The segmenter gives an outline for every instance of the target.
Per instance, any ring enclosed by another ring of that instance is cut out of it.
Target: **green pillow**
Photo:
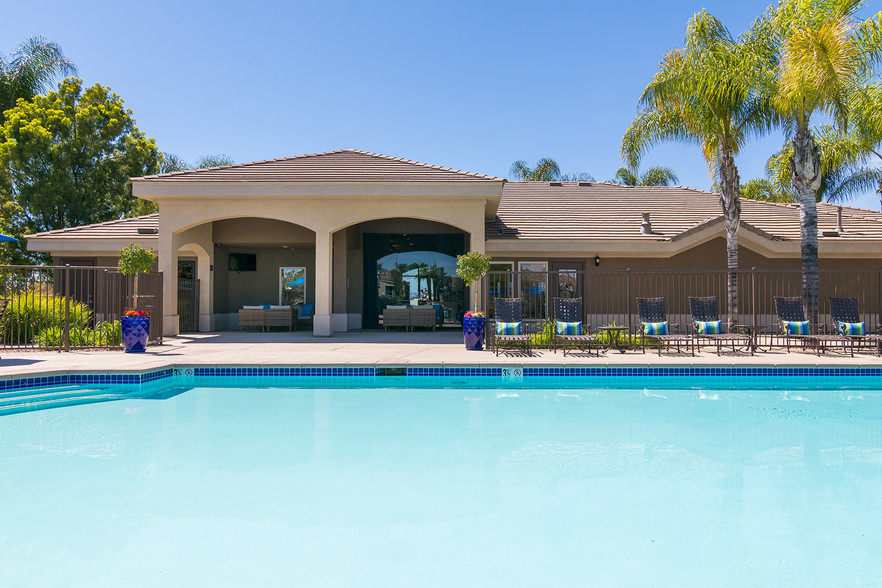
[[[810,333],[809,325],[808,321],[782,321],[785,331],[787,335],[809,335]]]
[[[582,321],[574,322],[568,322],[556,321],[556,331],[558,335],[581,335],[582,327]]]
[[[504,322],[496,322],[496,335],[521,335],[521,322],[512,322],[508,323]]]
[[[668,335],[667,321],[662,322],[653,322],[643,323],[644,330],[644,334],[649,335]]]

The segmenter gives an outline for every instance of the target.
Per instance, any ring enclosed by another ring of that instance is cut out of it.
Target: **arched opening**
[[[435,308],[437,321],[440,326],[459,323],[465,307],[465,289],[462,279],[456,275],[456,256],[467,252],[469,236],[460,229],[442,223],[406,218],[395,218],[364,222],[357,226],[361,239],[363,326],[367,328],[381,327],[380,317],[387,306],[423,307],[428,306]]]

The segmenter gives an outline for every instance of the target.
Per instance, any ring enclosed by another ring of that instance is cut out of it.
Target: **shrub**
[[[32,344],[36,337],[45,331],[54,328],[63,329],[65,318],[65,304],[64,297],[52,295],[34,295],[30,293],[20,293],[12,296],[11,302],[8,306],[0,328],[0,335],[5,343],[20,344]],[[71,301],[69,318],[71,331],[87,329],[93,320],[91,310],[84,303]]]
[[[87,327],[71,327],[70,334],[70,345],[76,347],[108,347],[119,346],[122,341],[121,329],[119,321],[99,323],[94,330]],[[34,342],[40,347],[61,347],[63,343],[63,326],[53,326],[43,330],[34,338]]]

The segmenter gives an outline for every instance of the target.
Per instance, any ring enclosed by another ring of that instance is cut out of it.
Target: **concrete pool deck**
[[[813,366],[882,367],[882,359],[865,350],[852,357],[846,354],[828,352],[820,357],[810,352],[788,352],[778,348],[751,356],[745,353],[717,355],[707,347],[695,356],[664,352],[660,358],[654,350],[620,352],[613,350],[598,357],[578,352],[564,356],[546,349],[537,350],[532,358],[518,352],[496,355],[489,351],[465,351],[460,331],[451,330],[438,332],[404,332],[354,331],[318,339],[309,332],[240,333],[236,332],[194,333],[166,339],[163,345],[151,345],[143,354],[129,354],[113,350],[75,351],[64,353],[45,351],[0,351],[0,378],[52,373],[81,372],[130,372],[177,366],[259,365],[264,366],[327,366],[331,365],[384,366],[498,366],[502,365],[603,367],[646,366]]]

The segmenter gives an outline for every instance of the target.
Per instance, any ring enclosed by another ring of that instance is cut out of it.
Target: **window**
[[[305,268],[301,267],[282,267],[280,270],[280,290],[279,305],[293,306],[305,303],[305,293],[306,289],[305,278]]]
[[[520,297],[524,299],[524,313],[531,318],[542,318],[548,316],[547,309],[548,302],[547,297],[548,266],[547,262],[519,262],[520,279],[519,288]]]

